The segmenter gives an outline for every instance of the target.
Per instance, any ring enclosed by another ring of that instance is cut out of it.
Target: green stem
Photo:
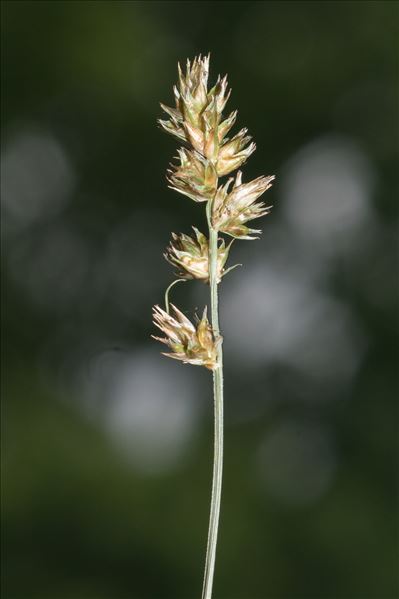
[[[170,284],[166,290],[165,295],[165,307],[166,311],[169,315],[170,312],[169,303],[169,293],[171,289],[175,285],[180,282],[186,282],[186,279],[177,279]]]
[[[209,269],[211,304],[211,314],[212,326],[217,345],[217,365],[213,373],[214,415],[214,452],[213,475],[210,515],[207,547],[202,599],[211,599],[214,573],[217,541],[221,496],[223,460],[223,364],[222,341],[219,326],[218,301],[217,260],[218,250],[218,231],[213,228],[210,213],[211,207],[210,202],[207,207],[207,211],[209,230]]]

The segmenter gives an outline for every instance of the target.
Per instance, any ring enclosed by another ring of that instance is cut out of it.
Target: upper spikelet
[[[178,85],[174,86],[175,108],[160,104],[169,117],[168,121],[159,119],[159,124],[164,130],[190,145],[194,150],[213,163],[217,176],[222,176],[231,172],[243,164],[248,157],[255,149],[253,142],[248,146],[251,139],[246,130],[242,130],[231,140],[225,137],[236,121],[237,111],[233,112],[223,121],[222,114],[231,92],[228,88],[227,76],[219,77],[213,87],[208,90],[209,56],[204,57],[200,55],[191,63],[188,59],[185,72],[178,66],[179,78]]]

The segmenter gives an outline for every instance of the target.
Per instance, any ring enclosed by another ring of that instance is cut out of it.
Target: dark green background
[[[211,50],[211,79],[227,72],[234,91],[229,106],[239,109],[239,126],[248,126],[259,147],[244,169],[245,178],[276,173],[276,183],[266,199],[276,207],[260,224],[264,231],[261,241],[235,243],[231,259],[244,265],[227,276],[221,290],[221,319],[225,341],[226,383],[225,476],[214,597],[228,599],[398,599],[397,386],[397,94],[398,6],[396,2],[14,2],[2,2],[2,36],[3,418],[3,599],[192,599],[200,597],[210,494],[212,449],[212,403],[210,373],[163,359],[151,338],[151,305],[160,302],[173,274],[161,255],[172,230],[188,232],[191,225],[204,226],[203,207],[167,189],[163,176],[177,144],[156,128],[160,100],[170,104],[177,62]],[[190,314],[207,300],[206,288],[198,282],[175,288],[174,301]]]

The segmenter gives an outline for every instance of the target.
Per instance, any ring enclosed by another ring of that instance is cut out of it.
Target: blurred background
[[[189,233],[192,224],[205,229],[204,208],[168,189],[163,175],[178,145],[156,127],[160,100],[171,105],[178,61],[211,51],[211,80],[227,71],[233,92],[228,108],[239,108],[238,125],[248,127],[259,147],[243,171],[247,180],[263,174],[276,174],[276,184],[265,196],[275,209],[259,223],[264,232],[259,242],[235,242],[230,263],[243,263],[222,281],[221,320],[225,338],[226,388],[225,475],[214,596],[221,599],[398,599],[397,385],[397,258],[398,4],[394,2],[107,2],[2,2],[2,147],[1,152],[3,279],[3,420],[3,599],[192,599],[200,597],[205,553],[212,470],[213,414],[210,372],[161,358],[161,346],[152,340],[151,305],[159,303],[174,274],[161,255],[173,231]],[[191,315],[208,301],[208,289],[198,281],[174,288],[173,300]]]

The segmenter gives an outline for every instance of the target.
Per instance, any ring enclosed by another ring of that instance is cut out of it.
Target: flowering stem
[[[223,364],[222,341],[219,328],[218,301],[217,261],[218,251],[218,231],[213,228],[210,214],[211,206],[209,201],[207,208],[209,231],[209,271],[211,302],[211,315],[212,325],[217,347],[217,364],[213,372],[214,416],[214,456],[212,490],[209,526],[202,599],[211,599],[213,582],[217,541],[221,496],[223,460]]]
[[[222,120],[222,114],[230,93],[227,82],[227,76],[218,78],[214,86],[208,90],[209,56],[198,55],[192,62],[188,60],[185,74],[179,66],[179,83],[173,88],[177,107],[173,108],[160,104],[170,120],[158,120],[161,127],[168,133],[185,142],[188,147],[178,149],[180,164],[171,165],[167,178],[170,187],[197,202],[205,202],[209,231],[208,249],[206,236],[194,228],[195,239],[183,234],[172,236],[172,241],[165,255],[166,259],[182,271],[179,276],[205,280],[209,279],[211,311],[211,324],[208,320],[206,308],[200,321],[194,326],[181,311],[169,302],[169,292],[174,283],[167,290],[165,297],[166,312],[158,306],[154,306],[154,324],[167,336],[163,338],[154,337],[171,348],[170,357],[196,365],[201,365],[213,370],[214,424],[214,453],[212,491],[202,599],[212,599],[212,594],[221,498],[223,458],[223,371],[222,338],[219,327],[218,300],[218,284],[221,278],[236,266],[224,269],[231,242],[226,248],[225,239],[218,249],[218,232],[240,239],[255,239],[259,231],[248,227],[245,223],[268,213],[271,208],[256,200],[271,186],[273,176],[261,177],[244,184],[241,171],[219,188],[219,179],[236,171],[254,151],[255,147],[245,127],[230,139],[226,136],[235,122],[237,111],[232,112],[226,119]],[[169,305],[173,311],[173,315],[169,314]]]

